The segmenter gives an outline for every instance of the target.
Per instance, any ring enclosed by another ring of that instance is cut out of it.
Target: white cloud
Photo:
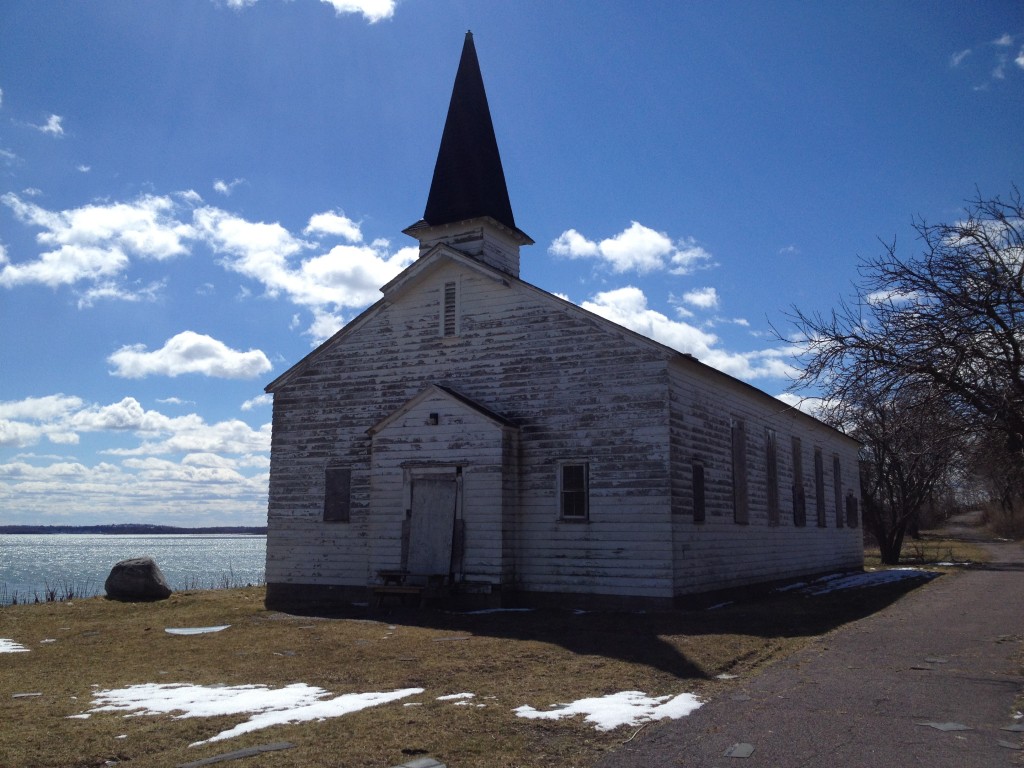
[[[358,243],[362,241],[362,235],[359,224],[346,217],[343,212],[327,211],[310,217],[308,226],[304,229],[304,234],[308,235],[316,233],[320,233],[340,236],[350,243]]]
[[[216,179],[213,184],[213,189],[217,192],[226,196],[230,196],[234,188],[244,182],[244,179],[237,178],[230,182],[226,182],[220,179]]]
[[[352,14],[361,14],[370,24],[393,17],[397,0],[321,0],[321,2],[332,6],[337,15]]]
[[[91,171],[91,166],[84,164],[80,164],[75,169],[82,173],[87,173]]]
[[[293,264],[292,258],[316,246],[295,237],[279,224],[252,223],[214,207],[195,210],[195,222],[203,237],[218,253],[225,254],[224,266],[262,284],[270,297],[284,295],[293,302],[310,309],[318,321],[340,308],[366,306],[380,298],[379,287],[389,281],[418,257],[417,247],[404,248],[392,254],[387,251],[387,241],[379,240],[370,245],[337,245],[328,252]]]
[[[194,413],[174,418],[144,407],[132,396],[110,404],[88,403],[78,397],[61,394],[0,403],[0,446],[29,446],[45,439],[54,444],[75,444],[93,434],[105,435],[104,442],[136,440],[136,445],[104,450],[115,461],[101,461],[91,466],[67,457],[23,452],[0,468],[0,508],[15,510],[27,522],[70,516],[93,522],[123,520],[127,509],[135,519],[184,524],[210,524],[214,519],[226,524],[258,524],[265,519],[271,425],[267,423],[256,429],[236,419],[210,424]]]
[[[549,247],[549,252],[555,255],[573,259],[598,258],[618,273],[634,270],[641,274],[668,269],[674,274],[687,274],[699,264],[708,260],[712,257],[691,238],[674,241],[665,233],[656,231],[633,220],[628,228],[613,236],[597,242],[588,239],[574,229],[565,230]]]
[[[973,52],[968,48],[955,53],[950,57],[950,66],[955,68],[960,66],[963,61]]]
[[[18,263],[7,262],[0,272],[0,286],[10,287],[36,283],[54,287],[73,284],[83,280],[97,281],[114,276],[126,268],[132,255],[160,261],[188,253],[185,241],[193,235],[192,227],[173,218],[174,202],[168,197],[145,195],[130,203],[94,204],[55,213],[23,200],[13,193],[7,193],[0,198],[23,224],[43,229],[36,237],[37,243],[48,248],[37,260]]]
[[[315,327],[306,332],[321,338],[326,323],[340,328],[342,309],[365,307],[380,298],[379,288],[418,258],[416,246],[392,251],[388,240],[379,239],[365,245],[359,225],[335,210],[311,215],[305,234],[339,236],[348,242],[300,261],[301,255],[319,250],[319,244],[298,237],[278,223],[252,222],[216,207],[200,206],[189,211],[191,220],[183,220],[181,203],[198,204],[203,199],[192,191],[166,196],[146,195],[125,203],[98,203],[61,211],[50,211],[11,192],[0,196],[0,202],[9,207],[22,224],[42,230],[35,236],[43,251],[37,258],[15,262],[7,251],[0,251],[0,287],[12,288],[35,283],[55,287],[93,283],[80,294],[80,309],[106,299],[131,301],[154,300],[163,285],[160,281],[141,286],[123,283],[119,278],[127,272],[135,259],[164,260],[190,253],[197,241],[210,248],[225,268],[260,283],[270,298],[282,297],[313,312]],[[242,285],[242,296],[250,295],[249,287]]]
[[[1005,33],[998,38],[992,41],[994,45],[1002,47],[1010,47],[1013,43],[1013,37],[1010,35]]]
[[[241,406],[241,410],[245,411],[249,411],[255,408],[272,405],[273,401],[273,395],[265,393],[245,401]]]
[[[682,300],[689,305],[704,309],[711,309],[716,308],[719,304],[719,297],[714,287],[705,287],[685,292],[682,296]]]
[[[184,331],[167,340],[162,348],[148,353],[144,344],[139,344],[122,347],[107,358],[114,367],[113,375],[128,378],[141,378],[152,375],[176,376],[188,373],[195,373],[218,378],[252,378],[270,370],[272,366],[265,354],[259,350],[239,351],[231,349],[222,342],[209,336],[191,331]]]
[[[337,16],[356,14],[361,14],[368,22],[372,24],[392,17],[398,0],[321,0],[322,3],[333,7]],[[239,11],[256,4],[257,0],[224,0],[228,7]]]
[[[823,399],[816,397],[801,397],[789,392],[785,392],[774,396],[779,400],[787,405],[817,418],[820,417],[824,403]]]
[[[1024,69],[1024,46],[1022,46],[1018,52],[1017,56],[1015,57],[1014,62],[1019,68]]]
[[[64,136],[64,130],[62,124],[64,118],[55,114],[50,114],[45,124],[39,125],[32,125],[39,131],[58,137]]]
[[[743,353],[730,352],[720,348],[720,338],[683,321],[672,320],[663,314],[648,307],[646,296],[639,288],[628,286],[595,295],[592,299],[581,304],[583,308],[679,351],[693,355],[703,362],[721,371],[747,381],[762,378],[790,377],[796,372],[791,363],[792,349],[769,349]]]
[[[155,302],[166,285],[166,280],[152,282],[147,285],[134,288],[118,284],[113,281],[104,281],[82,292],[77,303],[79,309],[94,307],[95,302],[109,300],[132,302]]]

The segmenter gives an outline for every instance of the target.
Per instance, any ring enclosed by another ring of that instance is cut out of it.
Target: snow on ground
[[[839,590],[870,587],[893,583],[909,579],[931,579],[941,574],[936,572],[913,568],[894,568],[885,570],[841,574],[832,574],[815,580],[809,584],[792,585],[784,587],[779,590],[793,589],[799,586],[801,592],[814,596],[822,595]]]
[[[673,697],[669,696],[651,697],[640,691],[626,691],[599,697],[587,698],[566,704],[556,705],[555,710],[539,711],[529,706],[522,706],[514,710],[518,716],[531,719],[558,719],[583,714],[586,721],[594,724],[597,730],[607,731],[623,725],[635,725],[666,718],[676,719],[686,716],[701,706],[702,702],[694,695],[685,693]]]
[[[435,700],[442,701],[450,701],[472,699],[475,697],[475,693],[466,692],[453,694],[440,696]]]
[[[0,638],[0,653],[8,653],[29,652],[28,648],[9,639],[4,639]]]
[[[421,693],[423,688],[409,688],[386,692],[355,693],[329,698],[330,693],[320,688],[298,683],[274,690],[265,685],[207,686],[184,684],[140,684],[121,689],[97,691],[93,693],[94,708],[89,713],[128,711],[128,716],[154,715],[178,713],[175,719],[224,715],[251,714],[249,719],[204,741],[195,742],[192,746],[218,741],[275,725],[333,718]]]

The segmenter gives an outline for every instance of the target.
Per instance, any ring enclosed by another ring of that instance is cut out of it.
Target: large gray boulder
[[[155,561],[149,556],[124,560],[114,565],[105,582],[104,587],[108,598],[125,601],[148,601],[166,599],[172,594],[164,576]]]

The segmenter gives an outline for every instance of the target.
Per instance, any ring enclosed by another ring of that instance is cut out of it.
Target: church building
[[[520,248],[533,244],[514,219],[473,40],[467,33],[423,218],[403,231],[419,242],[419,259],[381,288],[382,298],[266,387],[274,398],[267,543],[267,606],[280,609],[327,610],[392,594],[488,605],[575,601],[665,607],[697,593],[862,566],[857,442],[814,418],[692,357],[629,330],[520,279]]]

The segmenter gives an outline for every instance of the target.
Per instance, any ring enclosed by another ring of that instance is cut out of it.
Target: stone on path
[[[168,599],[172,592],[156,562],[151,557],[130,558],[115,564],[105,582],[104,587],[108,598],[125,601],[145,601]]]

